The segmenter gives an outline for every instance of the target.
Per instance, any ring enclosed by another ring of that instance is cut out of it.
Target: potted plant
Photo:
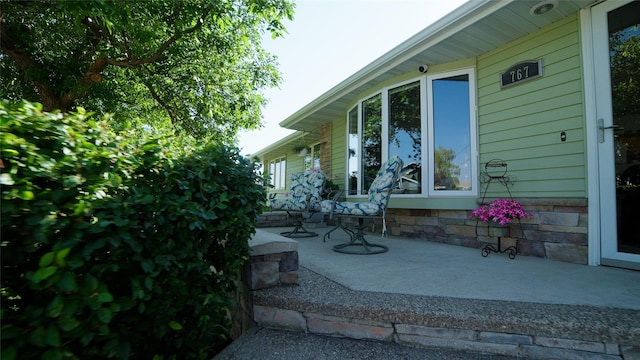
[[[476,218],[489,224],[489,235],[497,237],[506,235],[506,232],[510,223],[515,219],[523,219],[534,216],[531,212],[526,212],[520,203],[516,201],[508,199],[496,199],[490,203],[473,210],[470,215],[470,218]],[[491,229],[503,229],[501,231]]]
[[[339,190],[339,185],[335,184],[330,180],[326,180],[323,191],[322,196],[323,199],[330,199],[335,191]]]
[[[292,150],[297,153],[298,153],[299,156],[304,156],[307,154],[308,150],[308,149],[307,145],[306,145],[298,144],[300,145],[295,145]]]

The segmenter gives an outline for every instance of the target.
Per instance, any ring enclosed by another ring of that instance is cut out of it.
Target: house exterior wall
[[[479,57],[477,62],[478,84],[479,150],[481,164],[496,158],[505,160],[508,165],[508,174],[516,179],[510,190],[515,197],[557,198],[585,198],[587,194],[583,93],[582,89],[579,26],[576,14],[535,33]],[[519,61],[543,59],[543,77],[500,89],[499,74]],[[504,191],[498,187],[492,187],[487,190],[490,196],[505,196]],[[566,141],[561,141],[560,133],[566,132]]]
[[[586,149],[579,25],[578,16],[574,15],[525,37],[473,59],[433,66],[430,73],[470,66],[475,66],[477,74],[479,161],[481,172],[486,162],[496,158],[504,160],[508,165],[511,193],[534,217],[512,224],[508,236],[502,239],[503,249],[517,242],[518,254],[583,264],[587,264],[587,192]],[[478,206],[479,199],[392,198],[387,217],[387,227],[390,234],[476,248],[496,242],[495,238],[489,237],[486,224],[469,218],[470,210]],[[346,171],[346,116],[331,123],[332,175],[342,177],[340,184],[344,188],[344,175]],[[500,89],[500,74],[520,61],[543,59],[543,77]],[[486,188],[486,198],[509,197],[509,192],[496,181]],[[408,73],[378,87],[389,85],[412,76]],[[480,200],[484,195],[486,183],[481,183]],[[561,141],[560,132],[565,132],[567,141]]]

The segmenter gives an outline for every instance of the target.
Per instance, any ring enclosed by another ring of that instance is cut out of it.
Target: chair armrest
[[[336,202],[342,197],[345,192],[344,190],[337,190],[332,196],[330,200],[332,201],[331,211],[329,213],[329,219],[331,219],[333,218],[333,214],[336,206]]]
[[[336,201],[342,197],[345,192],[345,190],[336,190],[331,198],[334,202],[335,203]]]

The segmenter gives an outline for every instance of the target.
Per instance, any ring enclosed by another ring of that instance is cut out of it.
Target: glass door
[[[640,238],[637,234],[637,208],[640,204],[640,17],[640,1],[608,1],[593,7],[592,12],[592,25],[594,48],[595,83],[598,136],[598,146],[601,217],[601,264],[640,269]]]

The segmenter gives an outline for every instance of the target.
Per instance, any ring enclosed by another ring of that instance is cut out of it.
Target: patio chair
[[[386,213],[389,200],[397,181],[400,172],[403,166],[403,162],[399,157],[395,156],[382,165],[368,191],[368,197],[366,202],[359,202],[337,201],[339,193],[331,200],[323,200],[321,210],[331,218],[337,217],[337,225],[323,236],[323,241],[330,237],[330,233],[340,228],[350,236],[350,242],[336,245],[332,249],[338,252],[352,254],[376,254],[388,251],[388,247],[378,244],[374,244],[367,241],[364,232],[364,219],[382,219],[382,236],[386,235]],[[357,220],[357,225],[350,229],[342,222],[350,218]]]
[[[296,218],[296,222],[293,230],[281,233],[284,237],[295,238],[316,237],[318,233],[307,231],[303,225],[303,221],[311,218],[316,213],[320,212],[321,208],[320,204],[321,196],[326,178],[324,172],[316,169],[309,169],[304,172],[300,172],[292,174],[290,191],[286,193],[285,198],[270,198],[269,204],[272,211],[286,211],[288,216],[292,216],[292,213],[298,213],[302,215]]]

